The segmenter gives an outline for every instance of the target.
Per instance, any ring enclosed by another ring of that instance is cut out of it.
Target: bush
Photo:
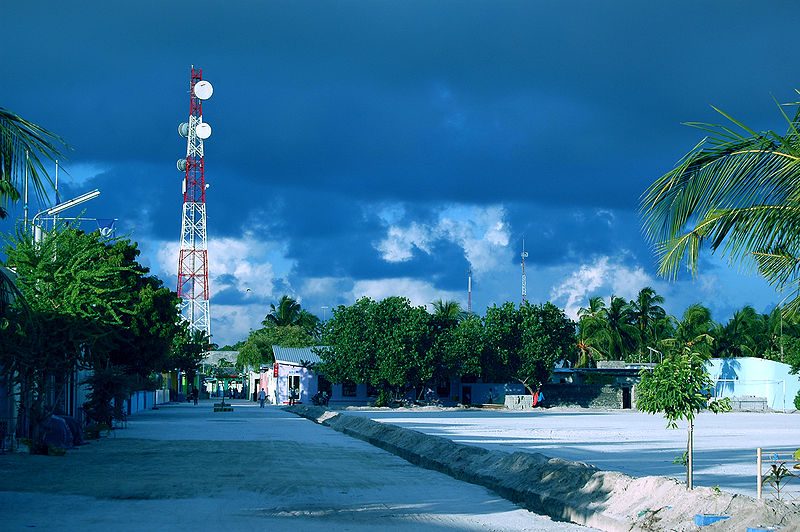
[[[383,407],[390,406],[394,401],[394,399],[390,393],[387,390],[381,389],[375,401],[374,405],[377,407]]]
[[[798,392],[794,399],[794,404],[796,409],[799,410],[800,410],[800,391],[798,391]]]

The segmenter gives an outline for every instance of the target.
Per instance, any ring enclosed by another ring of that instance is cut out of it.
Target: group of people
[[[329,398],[327,392],[317,392],[312,398],[312,402],[316,405],[327,405]],[[288,404],[293,405],[299,403],[300,394],[300,390],[296,388],[290,388],[288,392]],[[260,408],[264,408],[265,403],[267,398],[267,394],[264,388],[262,388],[258,393],[257,398],[259,402]],[[277,390],[275,396],[276,405],[278,400]]]

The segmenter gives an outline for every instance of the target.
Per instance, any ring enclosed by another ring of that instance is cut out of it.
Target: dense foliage
[[[783,316],[778,307],[768,314],[760,314],[748,305],[738,311],[725,323],[715,323],[709,309],[699,304],[689,305],[680,318],[668,315],[660,305],[664,299],[647,286],[631,302],[612,295],[608,306],[601,297],[591,298],[588,306],[579,310],[577,349],[570,358],[576,366],[592,366],[599,360],[658,361],[673,342],[687,344],[704,335],[713,338],[713,342],[697,344],[704,355],[718,358],[750,356],[785,362],[800,370],[800,322],[797,315]]]
[[[145,383],[149,374],[166,366],[174,339],[181,329],[176,296],[136,260],[139,254],[135,244],[128,241],[107,241],[97,233],[85,233],[67,225],[46,234],[36,243],[30,234],[19,234],[6,246],[7,263],[16,271],[16,283],[22,296],[13,302],[5,319],[9,320],[9,326],[0,331],[0,364],[21,390],[22,422],[35,440],[39,426],[52,412],[54,402],[49,394],[62,390],[57,381],[77,369],[94,369],[90,384],[93,390],[86,413],[99,416],[98,422],[108,422],[108,401],[122,390]]]
[[[240,369],[249,368],[257,371],[261,365],[270,364],[274,361],[273,345],[299,348],[317,345],[319,319],[301,307],[300,303],[287,295],[280,297],[278,305],[270,304],[270,311],[262,322],[263,327],[250,332],[247,339],[233,346],[238,353],[235,363],[236,367]]]
[[[487,381],[517,380],[532,389],[546,381],[555,362],[562,359],[574,350],[575,326],[560,309],[549,303],[542,305],[525,305],[518,309],[512,303],[491,307],[484,318],[466,315],[452,302],[434,304],[432,314],[423,307],[413,307],[407,298],[390,297],[378,302],[364,297],[352,305],[338,307],[324,329],[323,372],[334,382],[365,382],[380,390],[385,397],[396,398],[412,389],[421,394],[425,389],[447,383],[452,379],[465,376],[480,377]]]

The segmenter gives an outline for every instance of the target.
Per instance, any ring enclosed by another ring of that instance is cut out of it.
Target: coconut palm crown
[[[0,106],[0,220],[7,217],[5,206],[20,199],[20,188],[24,173],[28,173],[34,190],[41,195],[46,195],[46,186],[51,184],[50,178],[43,164],[43,160],[56,160],[68,147],[62,138]]]
[[[655,181],[643,194],[641,206],[645,236],[653,243],[659,262],[659,274],[674,278],[683,263],[696,275],[700,248],[707,245],[714,252],[718,251],[732,262],[748,267],[755,267],[766,280],[787,294],[786,313],[796,313],[800,308],[800,173],[800,108],[791,119],[780,104],[779,109],[788,124],[788,131],[783,135],[770,131],[756,132],[720,110],[715,108],[730,124],[687,123],[708,135],[679,161],[675,168]],[[798,108],[798,103],[785,104]]]

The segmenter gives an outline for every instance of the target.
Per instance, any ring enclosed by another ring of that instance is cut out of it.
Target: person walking
[[[261,389],[258,395],[259,405],[260,403],[260,408],[264,408],[264,404],[266,399],[266,393],[263,387]]]
[[[193,387],[192,392],[192,396],[194,404],[194,405],[198,405],[199,394],[199,390],[195,387]]]

